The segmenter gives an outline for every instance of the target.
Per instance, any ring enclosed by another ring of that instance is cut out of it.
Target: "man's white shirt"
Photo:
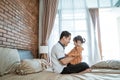
[[[54,45],[51,51],[51,58],[53,69],[54,72],[61,73],[64,67],[66,67],[66,65],[61,64],[59,60],[65,57],[64,47],[58,42],[58,43]]]

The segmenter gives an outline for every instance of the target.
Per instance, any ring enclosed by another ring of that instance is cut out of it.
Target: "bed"
[[[31,52],[29,51],[24,50],[20,50],[5,48],[0,48],[0,66],[0,80],[120,80],[120,61],[116,60],[102,61],[91,66],[92,70],[92,72],[86,73],[67,74],[60,74],[52,72],[51,66],[46,62],[42,59],[34,59]],[[25,66],[26,64],[26,62],[30,62],[30,66],[32,64],[29,68]],[[21,64],[25,64],[22,67],[23,71],[19,69],[21,69]],[[36,62],[38,62],[42,65],[40,66],[38,66],[40,65]],[[15,66],[15,64],[16,64],[18,65]],[[5,67],[8,66],[8,68]],[[42,68],[37,68],[40,67],[41,67]],[[9,64],[4,64],[7,63]],[[11,65],[12,62],[12,67]],[[13,65],[14,62],[14,66]],[[14,61],[15,60],[17,61]],[[35,64],[36,63],[38,64]]]

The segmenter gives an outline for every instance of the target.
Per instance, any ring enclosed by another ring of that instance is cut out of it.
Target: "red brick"
[[[10,45],[10,42],[4,42],[3,40],[3,44],[6,45]]]
[[[12,31],[9,27],[5,26],[4,25],[4,30],[11,31]]]
[[[16,44],[15,43],[11,43],[11,46],[16,46]]]
[[[7,24],[11,24],[11,21],[7,20],[9,19],[4,19],[4,22]]]
[[[15,27],[9,24],[7,25],[12,31],[14,28]]]
[[[0,47],[5,47],[7,46],[2,44],[4,43],[0,44]]]
[[[0,14],[0,21],[3,22],[3,18]]]
[[[0,28],[2,29],[3,27],[4,26],[0,24]]]
[[[2,37],[0,37],[0,40],[5,41],[6,41],[6,38]]]
[[[0,12],[3,13],[4,11],[0,6]]]
[[[15,41],[16,45],[17,44],[21,43],[19,41]]]
[[[0,32],[4,33],[8,32],[6,30],[2,29],[0,29]]]
[[[16,40],[18,40],[18,38],[14,36],[11,36],[11,39]]]
[[[3,41],[0,41],[0,43],[1,45]]]
[[[7,39],[7,42],[13,42],[15,41],[11,39]]]
[[[3,34],[3,37],[7,38],[11,38],[11,36],[7,34]]]
[[[14,36],[14,33],[8,31],[7,34],[12,35],[10,36]]]
[[[32,1],[33,0],[27,0],[29,1],[25,0],[1,0],[0,3],[0,46],[5,47],[14,48],[23,49],[27,49],[32,51],[35,56],[37,55],[38,45],[37,46],[38,42],[38,25],[39,5],[38,7],[39,3],[39,0],[34,0],[34,4]]]
[[[5,13],[5,14],[8,18],[12,18],[13,17],[10,13],[6,12]]]
[[[3,33],[0,32],[0,36],[3,36]]]
[[[6,19],[8,18],[7,15],[3,14],[5,13],[0,13],[0,17],[1,16]]]

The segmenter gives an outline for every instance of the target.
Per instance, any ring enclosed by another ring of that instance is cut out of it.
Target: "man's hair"
[[[60,36],[60,40],[64,37],[68,37],[72,34],[70,32],[66,31],[62,31],[61,35]]]
[[[85,38],[81,38],[83,37],[79,35],[75,37],[74,36],[73,41],[78,42],[76,41],[81,41],[81,43],[85,43],[86,39],[85,41]]]

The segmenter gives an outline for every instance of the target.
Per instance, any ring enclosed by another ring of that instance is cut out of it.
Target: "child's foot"
[[[89,68],[83,71],[84,72],[91,72],[91,69]]]

